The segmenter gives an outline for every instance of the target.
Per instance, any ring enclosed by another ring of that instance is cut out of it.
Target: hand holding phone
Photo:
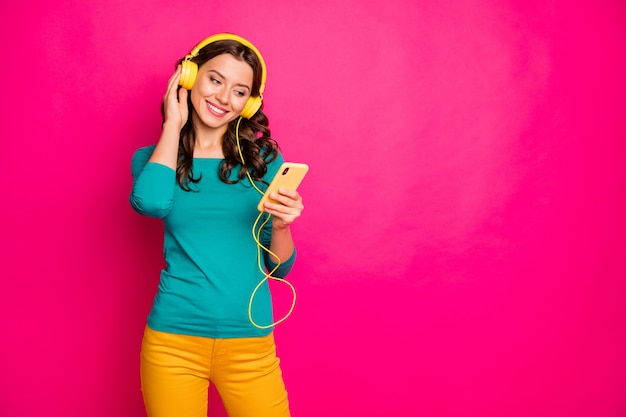
[[[280,204],[279,202],[274,200],[269,197],[270,194],[275,193],[281,188],[295,191],[301,183],[309,169],[308,165],[300,163],[288,162],[284,162],[279,169],[258,204],[257,209],[260,211],[264,211],[264,203],[268,202],[276,204]]]

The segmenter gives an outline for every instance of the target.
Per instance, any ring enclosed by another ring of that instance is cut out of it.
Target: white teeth
[[[227,112],[223,110],[216,107],[210,103],[208,103],[208,105],[213,112],[220,114],[224,114]]]

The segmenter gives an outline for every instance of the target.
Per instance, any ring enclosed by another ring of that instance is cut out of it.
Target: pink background
[[[626,8],[621,1],[383,1],[303,2],[285,1],[54,1],[2,2],[0,8],[2,39],[2,179],[0,327],[0,416],[143,416],[138,374],[139,344],[161,266],[161,223],[135,214],[128,203],[131,155],[135,148],[156,142],[160,130],[159,104],[175,62],[207,35],[227,30],[251,39],[263,53],[269,67],[265,107],[287,160],[308,162],[312,169],[301,189],[307,210],[294,228],[301,256],[290,278],[299,291],[295,314],[276,331],[294,416],[526,416],[617,417],[626,415],[626,198],[625,138]],[[278,313],[291,301],[287,289],[274,286]],[[224,415],[218,400],[211,402],[214,417]]]

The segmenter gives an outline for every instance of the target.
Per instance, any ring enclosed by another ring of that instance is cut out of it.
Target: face
[[[237,118],[240,114],[250,96],[253,79],[253,71],[251,66],[229,54],[223,54],[215,57],[199,67],[196,80],[190,94],[191,100],[194,110],[193,117],[197,127],[203,125],[211,129],[226,130],[228,123]]]

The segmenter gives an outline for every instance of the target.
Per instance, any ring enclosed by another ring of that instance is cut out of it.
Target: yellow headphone
[[[181,75],[179,85],[188,90],[192,88],[195,82],[197,76],[198,68],[196,63],[191,61],[192,58],[196,57],[201,49],[211,43],[223,40],[231,40],[236,41],[249,48],[255,53],[259,60],[262,68],[261,81],[259,96],[250,96],[241,114],[242,118],[250,119],[260,109],[262,102],[266,79],[266,68],[264,60],[257,48],[249,41],[237,35],[225,33],[213,35],[200,42],[182,61]]]

